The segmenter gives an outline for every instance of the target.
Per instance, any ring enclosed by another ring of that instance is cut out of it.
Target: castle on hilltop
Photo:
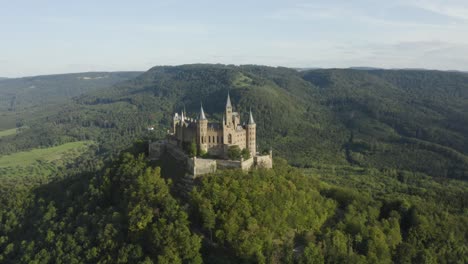
[[[238,112],[233,112],[233,107],[228,93],[225,111],[222,122],[209,122],[205,114],[202,105],[197,119],[187,117],[185,111],[173,115],[172,128],[165,139],[154,142],[149,142],[148,148],[148,158],[151,160],[172,160],[169,162],[163,162],[163,164],[167,164],[175,162],[178,164],[177,169],[183,170],[183,175],[177,178],[181,185],[191,186],[190,182],[195,178],[202,175],[215,172],[219,169],[235,169],[248,170],[256,168],[262,168],[269,169],[273,167],[272,150],[267,153],[261,154],[257,152],[256,140],[256,125],[253,118],[252,112],[250,110],[248,123],[241,124],[240,116]],[[250,155],[243,155],[239,158],[228,155],[229,149],[234,146],[238,146],[240,150],[248,150]],[[192,152],[194,143],[196,145],[198,156]],[[210,155],[203,155],[205,153]]]
[[[188,118],[183,110],[180,114],[176,113],[173,118],[172,130],[170,134],[174,138],[182,145],[186,145],[195,142],[198,150],[209,154],[212,156],[225,157],[230,146],[237,146],[242,150],[247,149],[252,157],[257,156],[256,137],[256,125],[253,118],[252,112],[250,110],[248,123],[241,124],[240,115],[238,112],[233,112],[233,108],[231,102],[230,97],[228,92],[226,105],[222,123],[214,122],[209,122],[204,113],[203,106],[200,107],[200,112],[197,119]]]

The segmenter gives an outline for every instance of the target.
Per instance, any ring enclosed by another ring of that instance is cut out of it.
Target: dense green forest
[[[202,177],[188,198],[180,199],[170,180],[162,179],[159,168],[147,162],[140,150],[132,153],[125,152],[111,162],[105,162],[90,153],[83,155],[77,164],[67,170],[66,176],[28,191],[20,189],[2,189],[0,213],[0,262],[11,263],[252,263],[462,263],[468,262],[466,228],[468,224],[466,183],[447,180],[439,183],[426,176],[400,172],[358,169],[354,167],[329,168],[319,172],[309,169],[305,171],[289,166],[284,160],[276,159],[274,170],[224,171]]]
[[[85,93],[108,87],[113,85],[138,76],[141,72],[90,72],[88,73],[60,74],[54,75],[37,76],[18,78],[0,79],[0,130],[23,127],[26,120],[33,120],[46,117],[50,115],[56,114],[58,108],[55,104],[68,103],[67,100]]]
[[[319,164],[352,165],[381,168],[390,168],[421,172],[436,177],[466,179],[468,168],[468,74],[448,72],[405,70],[359,70],[341,69],[297,71],[292,69],[259,66],[199,65],[185,65],[170,67],[155,67],[133,79],[113,86],[86,93],[62,104],[52,104],[20,119],[18,126],[23,128],[17,136],[1,137],[0,155],[37,147],[51,146],[77,140],[91,140],[99,142],[102,152],[114,152],[124,148],[136,139],[147,136],[146,126],[153,125],[157,128],[151,137],[162,137],[170,125],[172,113],[184,108],[195,117],[202,100],[209,118],[220,120],[228,89],[235,106],[245,120],[248,110],[251,106],[257,125],[260,149],[272,148],[278,156],[285,157],[294,166],[309,167]]]
[[[279,67],[216,65],[190,65],[155,67],[144,73],[88,73],[0,80],[0,263],[338,263],[467,263],[468,257],[468,77],[466,73],[413,70],[331,69],[297,70]],[[196,117],[202,101],[209,120],[221,120],[228,90],[235,108],[245,121],[251,107],[256,123],[260,151],[271,148],[275,157],[274,170],[224,171],[198,179],[192,192],[182,196],[173,182],[173,172],[145,160],[146,142],[164,137],[174,112],[185,108],[191,117]],[[155,126],[155,131],[148,131],[147,126]]]

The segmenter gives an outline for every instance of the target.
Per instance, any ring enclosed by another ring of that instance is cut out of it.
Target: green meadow
[[[46,148],[39,148],[0,157],[0,178],[3,178],[5,184],[6,183],[15,184],[15,182],[27,179],[31,186],[39,182],[40,183],[48,181],[49,176],[56,172],[78,157],[95,144],[93,141],[78,141],[64,144],[57,146]]]
[[[9,129],[0,131],[0,138],[3,137],[10,136],[16,134],[16,128],[11,128],[13,129]]]

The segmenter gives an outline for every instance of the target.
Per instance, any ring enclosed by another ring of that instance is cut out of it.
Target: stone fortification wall
[[[189,174],[193,178],[202,175],[216,172],[217,169],[237,169],[248,170],[255,167],[260,168],[266,168],[268,169],[273,167],[272,154],[259,156],[252,157],[246,160],[239,161],[235,160],[212,159],[192,158],[188,157],[177,145],[175,141],[166,140],[155,142],[149,144],[149,159],[154,160],[159,160],[162,156],[167,155],[184,167],[188,176]]]
[[[264,155],[262,156],[256,156],[255,159],[255,166],[259,168],[265,168],[269,169],[273,167],[272,155]]]
[[[252,157],[246,160],[243,160],[241,163],[241,169],[243,170],[247,170],[251,169],[254,165],[254,158]]]
[[[194,166],[193,167],[193,173],[194,177],[205,174],[212,173],[216,172],[217,168],[217,164],[216,160],[212,159],[205,159],[194,158],[190,159]]]
[[[218,169],[237,169],[241,168],[241,163],[240,161],[230,160],[216,160]]]

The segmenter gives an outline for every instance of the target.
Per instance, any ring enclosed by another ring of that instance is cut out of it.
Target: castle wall
[[[191,142],[196,139],[196,130],[192,128],[188,127],[186,128],[184,128],[183,137],[183,142]]]
[[[179,121],[175,121],[173,126],[174,126],[175,131],[173,133],[176,138],[181,142],[191,142],[197,138],[197,125],[194,121],[190,119],[183,122],[183,124]]]
[[[240,169],[241,167],[241,163],[240,161],[228,160],[216,160],[217,164],[217,168],[220,169]]]
[[[237,169],[248,170],[252,168],[253,165],[254,167],[254,158],[252,158],[245,160],[241,161],[229,160],[216,160],[217,164],[217,168],[222,169]]]
[[[272,155],[263,155],[261,156],[257,156],[255,157],[255,161],[256,167],[261,168],[265,168],[269,169],[273,167]]]
[[[196,177],[200,175],[212,173],[216,172],[217,168],[217,164],[216,160],[210,159],[205,159],[193,158],[188,160],[188,169],[192,174],[195,178]]]
[[[247,170],[251,169],[254,164],[254,158],[252,157],[249,159],[245,160],[241,162],[241,169],[243,170]]]
[[[192,179],[202,175],[216,172],[217,169],[237,169],[248,170],[254,167],[263,168],[272,168],[273,164],[272,159],[272,154],[268,155],[258,156],[252,157],[246,160],[239,161],[235,160],[211,159],[193,158],[189,158],[176,143],[176,141],[166,140],[149,143],[149,159],[154,160],[159,160],[164,157],[169,157],[183,167],[186,172],[185,178]]]
[[[246,130],[244,129],[237,130],[231,127],[227,128],[225,128],[224,134],[225,140],[225,144],[232,145],[238,145],[240,149],[244,149],[247,145]],[[229,143],[229,135],[231,135],[231,143]]]
[[[207,139],[206,141],[208,145],[208,148],[221,145],[223,144],[223,132],[224,131],[220,130],[209,129],[207,132]]]
[[[245,129],[241,129],[243,130],[236,130],[235,133],[236,140],[235,141],[235,145],[238,145],[241,150],[245,148],[246,148],[246,133]]]

